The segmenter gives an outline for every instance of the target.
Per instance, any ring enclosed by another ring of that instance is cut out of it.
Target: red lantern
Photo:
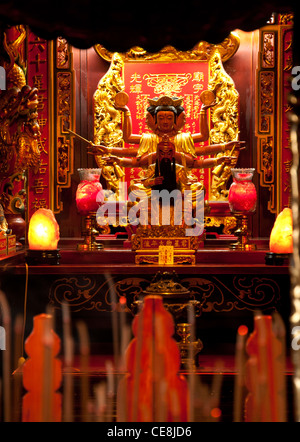
[[[255,169],[251,168],[247,169],[232,169],[233,181],[231,185],[229,190],[228,199],[230,210],[234,213],[253,213],[256,209],[257,195],[255,186],[252,181]]]
[[[256,209],[257,197],[256,188],[252,181],[255,168],[249,168],[247,169],[231,169],[233,178],[233,182],[230,187],[228,197],[229,206],[231,211],[235,216],[237,222],[237,226],[235,233],[238,239],[236,243],[230,245],[230,248],[234,250],[252,250],[256,248],[255,244],[250,244],[248,239],[249,235],[248,222],[248,215],[252,214]]]
[[[99,234],[97,228],[96,213],[99,207],[104,201],[104,192],[100,180],[101,173],[102,169],[97,169],[85,168],[83,169],[78,169],[80,180],[76,193],[76,204],[79,213],[84,216],[85,222],[84,220],[85,226],[83,232],[84,242],[77,245],[78,250],[99,250],[103,248],[102,244],[97,242],[96,238]]]

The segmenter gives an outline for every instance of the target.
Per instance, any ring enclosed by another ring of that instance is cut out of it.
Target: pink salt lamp
[[[278,254],[287,254],[293,252],[293,242],[292,237],[293,231],[292,212],[290,208],[286,208],[281,212],[279,213],[275,221],[270,237],[269,246],[270,252]]]
[[[59,239],[60,239],[59,228],[58,224],[52,211],[48,209],[38,209],[32,216],[29,223],[28,237],[29,249],[32,250],[56,250]]]

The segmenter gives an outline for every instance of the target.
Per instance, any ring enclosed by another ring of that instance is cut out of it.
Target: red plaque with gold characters
[[[281,203],[280,208],[281,210],[291,206],[291,193],[290,170],[292,163],[292,155],[290,143],[290,124],[288,114],[292,108],[288,103],[288,96],[290,93],[290,82],[291,70],[293,65],[292,60],[292,46],[291,44],[293,32],[291,28],[287,28],[283,33],[283,50],[282,54],[283,58],[283,66],[281,76],[283,96],[282,100],[284,104],[281,109],[282,117],[282,141],[281,158],[279,162],[282,168],[280,171],[281,177]]]
[[[124,79],[125,89],[128,95],[128,106],[131,112],[133,125],[132,132],[140,135],[150,131],[145,122],[146,110],[149,105],[148,99],[165,95],[173,97],[178,97],[183,98],[183,104],[186,114],[186,123],[183,129],[184,132],[196,133],[200,131],[199,124],[199,119],[202,102],[200,97],[202,92],[207,90],[209,79],[209,62],[203,62],[199,63],[191,62],[156,63],[138,62],[124,63]],[[208,171],[203,169],[198,169],[193,172],[198,178],[208,188]],[[139,174],[139,169],[133,168],[126,170],[126,179],[128,183],[137,178]],[[209,144],[207,140],[204,145]],[[207,95],[206,99],[210,99]]]
[[[48,112],[49,104],[48,74],[49,68],[48,64],[50,59],[48,52],[48,42],[42,39],[29,31],[27,45],[28,60],[27,64],[28,80],[29,85],[38,89],[38,104],[37,108],[38,114],[38,121],[40,128],[39,151],[40,149],[40,162],[38,170],[30,170],[28,173],[28,220],[36,210],[40,208],[50,209],[50,197],[51,193],[50,180],[50,141],[49,118]]]

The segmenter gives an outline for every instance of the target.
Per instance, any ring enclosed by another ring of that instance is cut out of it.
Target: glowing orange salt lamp
[[[293,242],[292,237],[293,231],[292,212],[290,208],[286,208],[281,212],[280,212],[275,221],[273,228],[271,232],[269,244],[270,252],[278,254],[287,254],[293,252]]]
[[[59,256],[58,254],[57,245],[60,237],[58,224],[52,211],[48,209],[38,209],[32,216],[29,223],[28,238],[29,249],[27,256],[30,264],[39,263],[46,260],[49,263],[58,263],[57,261]]]
[[[274,332],[272,317],[268,315],[257,315],[254,319],[254,330],[248,339],[246,345],[246,350],[249,357],[246,364],[245,376],[246,386],[249,392],[246,398],[245,405],[245,422],[285,422],[286,417],[285,388],[285,354],[283,342]]]
[[[57,245],[59,240],[59,227],[57,222],[52,211],[48,209],[38,209],[32,216],[30,220],[29,227],[28,236],[29,248],[32,250],[53,250],[57,249]]]

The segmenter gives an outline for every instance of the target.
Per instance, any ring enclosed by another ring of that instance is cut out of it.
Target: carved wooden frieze
[[[254,311],[258,309],[262,310],[273,308],[281,299],[281,293],[279,281],[272,277],[248,275],[233,275],[219,276],[204,275],[197,277],[190,276],[181,278],[181,284],[188,289],[192,296],[201,303],[203,312],[229,312],[233,310],[245,310]],[[60,308],[63,303],[68,303],[70,310],[74,312],[95,310],[101,312],[107,312],[115,310],[121,297],[126,298],[128,311],[134,302],[140,300],[146,288],[150,285],[152,277],[126,277],[109,275],[100,277],[93,275],[88,276],[78,275],[72,275],[54,279],[49,290],[50,303],[55,307]]]

